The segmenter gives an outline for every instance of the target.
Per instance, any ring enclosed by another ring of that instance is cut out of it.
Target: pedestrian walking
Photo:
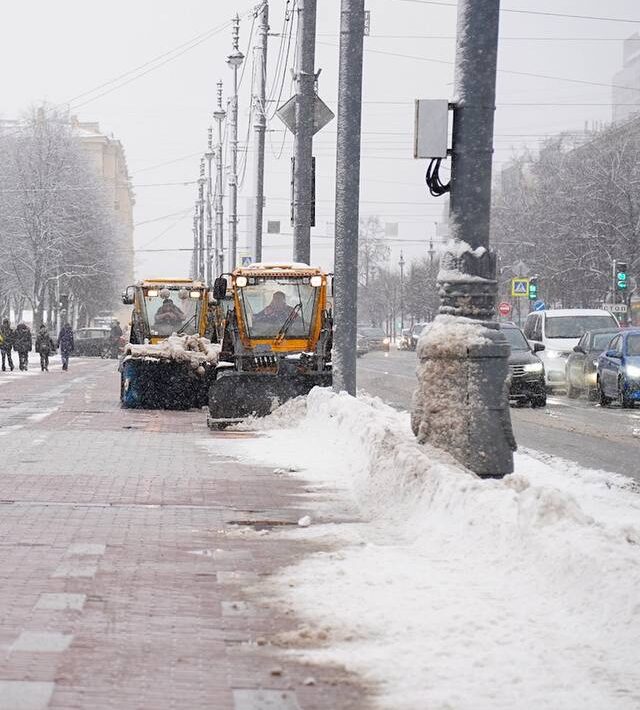
[[[17,326],[15,332],[14,349],[18,352],[19,365],[19,369],[25,371],[28,369],[28,353],[32,350],[33,344],[32,334],[30,329],[24,322],[20,322]]]
[[[74,349],[74,338],[73,331],[69,323],[67,321],[60,331],[58,339],[58,348],[59,346],[62,362],[62,370],[68,370],[69,358]]]
[[[7,363],[12,372],[14,369],[11,352],[15,341],[15,331],[11,328],[9,320],[5,318],[0,327],[0,351],[2,363],[2,371],[6,371]]]
[[[35,348],[36,352],[40,354],[40,359],[41,369],[43,372],[48,371],[49,359],[49,355],[55,351],[55,345],[44,324],[41,324],[38,335],[36,339]]]
[[[110,330],[109,341],[109,356],[113,358],[117,358],[120,350],[120,343],[123,333],[123,331],[118,320],[113,320]]]

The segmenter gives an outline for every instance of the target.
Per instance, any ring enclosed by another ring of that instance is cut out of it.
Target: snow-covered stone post
[[[497,290],[495,254],[489,250],[492,156],[498,33],[500,0],[459,0],[456,59],[450,212],[451,238],[442,257],[438,281],[441,299],[440,314],[418,346],[418,387],[414,399],[412,427],[419,440],[447,450],[463,464],[479,475],[500,477],[513,471],[513,452],[516,447],[511,425],[507,387],[509,345],[493,320]]]

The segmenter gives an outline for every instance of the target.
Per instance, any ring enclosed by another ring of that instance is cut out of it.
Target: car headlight
[[[542,363],[529,363],[524,365],[524,371],[530,373],[541,373],[544,369]]]
[[[561,352],[556,350],[546,350],[545,352],[545,356],[550,359],[555,359],[560,357],[561,356]]]
[[[640,378],[640,366],[632,365],[627,365],[626,368],[626,372],[627,376],[634,378]]]
[[[383,344],[388,345],[390,343],[390,339],[389,337],[385,337],[383,341]]]

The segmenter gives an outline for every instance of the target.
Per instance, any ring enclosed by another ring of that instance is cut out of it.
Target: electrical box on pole
[[[414,157],[419,159],[446,158],[448,153],[448,135],[449,101],[440,99],[415,100],[415,124],[414,147]]]

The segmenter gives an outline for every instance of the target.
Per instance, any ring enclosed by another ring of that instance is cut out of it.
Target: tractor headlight
[[[149,289],[151,290],[148,290],[147,295],[149,297],[157,297],[158,295],[158,291],[153,289]]]
[[[640,366],[632,365],[627,365],[626,368],[626,375],[632,378],[640,378]]]
[[[191,291],[189,294],[190,298],[195,299],[201,298],[200,297],[200,292],[198,291]]]
[[[322,277],[319,275],[315,275],[310,278],[310,283],[312,287],[317,288],[321,286],[322,284]]]
[[[247,277],[243,276],[237,276],[235,282],[236,286],[240,288],[243,288],[247,286]]]
[[[524,365],[524,371],[528,373],[539,373],[543,372],[543,363],[529,363]]]

